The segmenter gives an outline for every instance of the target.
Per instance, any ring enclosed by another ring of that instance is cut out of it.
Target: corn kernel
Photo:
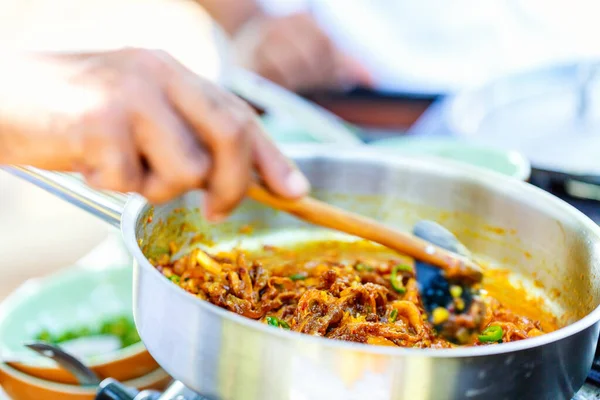
[[[456,285],[452,285],[450,288],[450,293],[453,298],[459,298],[463,294],[463,290],[462,287]]]
[[[460,311],[464,310],[465,306],[465,303],[463,299],[461,298],[455,298],[454,301],[455,305],[457,310]]]
[[[439,308],[434,309],[432,315],[432,321],[434,325],[438,325],[448,320],[450,314],[448,310],[442,307],[437,307]]]

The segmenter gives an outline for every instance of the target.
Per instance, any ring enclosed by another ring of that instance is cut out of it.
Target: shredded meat
[[[483,297],[473,302],[465,313],[450,315],[441,332],[437,333],[425,312],[412,267],[402,269],[402,291],[390,283],[391,271],[398,261],[393,258],[361,260],[344,258],[339,252],[328,250],[310,260],[295,263],[293,259],[282,259],[280,263],[271,262],[280,249],[269,246],[265,251],[271,256],[269,267],[265,266],[266,259],[252,258],[242,252],[225,253],[211,258],[197,249],[172,263],[162,261],[155,266],[167,277],[187,291],[202,299],[241,315],[292,331],[334,339],[379,345],[424,348],[444,348],[457,346],[447,338],[463,336],[459,344],[474,345],[490,344],[489,340],[480,340],[478,334],[493,325],[502,329],[501,341],[508,342],[544,334],[540,322],[519,315],[504,307],[495,298]],[[214,273],[215,263],[220,266],[220,273]],[[287,250],[286,255],[294,254]]]

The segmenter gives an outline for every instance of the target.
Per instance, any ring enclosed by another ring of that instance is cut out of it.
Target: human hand
[[[3,57],[0,84],[0,163],[33,165],[40,168],[80,172],[90,185],[100,189],[140,193],[153,203],[162,203],[193,189],[202,188],[206,191],[205,213],[210,219],[219,220],[232,210],[244,196],[253,171],[257,171],[269,189],[284,197],[291,198],[303,196],[310,189],[307,180],[279,151],[262,130],[255,114],[245,102],[196,75],[163,52],[137,49],[88,54],[39,55],[15,58]]]
[[[352,85],[372,86],[372,79],[368,71],[359,63],[338,50],[326,34],[309,14],[301,13],[283,17],[269,17],[261,14],[254,17],[238,30],[233,40],[237,60],[240,65],[290,90],[298,91],[316,89],[340,89]]]

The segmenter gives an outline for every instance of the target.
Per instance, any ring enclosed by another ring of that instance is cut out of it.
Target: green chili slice
[[[270,316],[266,317],[266,318],[268,325],[275,326],[273,327],[278,327],[289,330],[290,328],[289,324],[286,322],[276,317]]]
[[[293,281],[303,280],[307,279],[307,276],[304,274],[298,273],[300,274],[295,274],[290,276],[289,278]]]
[[[284,329],[289,330],[290,328],[289,324],[285,321],[283,320],[279,320],[279,327],[280,327]]]
[[[411,272],[413,271],[412,267],[408,266],[410,265],[401,264],[397,264],[394,268],[395,269],[399,270],[397,271]]]
[[[484,343],[501,342],[503,335],[503,330],[500,326],[496,325],[491,325],[484,330],[478,337],[479,341]]]
[[[402,275],[398,272],[405,271],[407,270],[401,268],[405,267],[407,266],[400,265],[396,265],[391,272],[390,281],[393,288],[397,293],[402,294],[406,293],[406,289],[403,284],[402,279]]]
[[[393,309],[390,314],[389,321],[393,323],[394,322],[397,320],[398,311],[397,309]]]
[[[355,269],[360,272],[372,272],[375,270],[372,266],[362,263],[358,263],[357,265],[356,263]]]

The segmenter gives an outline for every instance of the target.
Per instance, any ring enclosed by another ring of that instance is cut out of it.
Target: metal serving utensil
[[[98,386],[101,381],[96,374],[79,360],[56,346],[43,342],[32,342],[24,345],[28,348],[47,358],[51,359],[61,366],[64,369],[70,372],[77,380],[80,385],[85,386]]]
[[[186,388],[181,388],[182,384],[172,385],[161,397],[161,393],[153,390],[148,390],[140,391],[134,388],[126,386],[111,378],[102,380],[90,369],[75,357],[56,346],[45,342],[33,342],[24,345],[28,348],[36,352],[42,356],[53,360],[64,369],[70,372],[76,379],[81,386],[88,386],[99,387],[95,399],[98,400],[158,400],[162,399],[169,400],[175,399],[188,400],[202,399],[198,396],[194,397],[188,395],[187,397],[165,397],[176,392],[179,395],[193,393]]]
[[[416,278],[424,307],[430,320],[439,332],[449,340],[460,343],[469,339],[464,335],[469,332],[463,328],[459,330],[452,327],[450,315],[458,315],[469,311],[474,300],[478,298],[479,291],[472,286],[459,281],[448,279],[439,268],[422,261],[415,260]],[[471,257],[470,251],[447,229],[434,221],[420,220],[413,228],[413,234],[421,239],[433,244],[450,252],[469,258]],[[439,321],[436,315],[435,309],[442,309],[444,317]]]

